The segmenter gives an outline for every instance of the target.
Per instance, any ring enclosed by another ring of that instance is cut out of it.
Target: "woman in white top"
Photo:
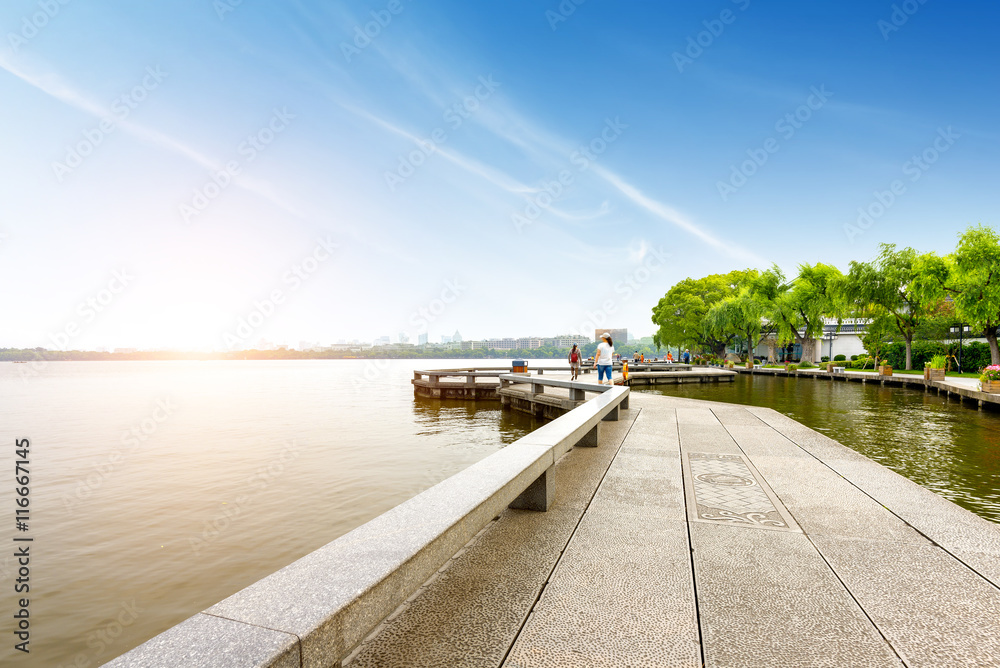
[[[613,384],[612,373],[611,375],[614,350],[613,343],[610,334],[607,332],[601,335],[602,341],[598,346],[595,355],[595,361],[594,365],[598,372],[598,378],[599,384],[603,384],[603,378],[606,374],[609,386]]]

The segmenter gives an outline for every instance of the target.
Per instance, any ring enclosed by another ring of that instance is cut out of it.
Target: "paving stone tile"
[[[804,534],[695,523],[690,525],[706,666],[830,667],[835,668],[854,667],[901,666],[898,658],[847,592]]]
[[[665,522],[657,517],[622,517],[613,511],[593,509],[587,513],[504,666],[512,668],[618,667],[669,668],[676,666],[695,667],[701,665],[696,615],[686,528],[683,522]]]
[[[883,541],[859,541],[830,536],[814,536],[814,543],[883,634],[909,666],[1000,666],[1000,590],[973,572],[937,546]]]

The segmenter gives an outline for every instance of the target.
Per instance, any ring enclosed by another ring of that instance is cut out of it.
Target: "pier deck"
[[[547,513],[507,509],[376,630],[345,665],[365,667],[731,666],[1000,666],[1000,527],[980,518],[845,447],[769,409],[635,393],[618,421],[604,423],[597,448],[575,448],[555,464],[556,498]]]

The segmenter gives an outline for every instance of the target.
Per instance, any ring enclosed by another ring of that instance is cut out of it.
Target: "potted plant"
[[[983,369],[979,378],[981,391],[987,393],[1000,394],[1000,365],[990,365]]]
[[[934,381],[944,380],[946,371],[946,357],[943,355],[935,355],[931,360],[925,364],[924,373],[925,380]]]

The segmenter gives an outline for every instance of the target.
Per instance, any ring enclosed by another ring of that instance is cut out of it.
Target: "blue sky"
[[[0,278],[0,346],[241,348],[263,340],[292,344],[429,333],[432,341],[459,329],[465,338],[590,333],[596,326],[625,327],[639,336],[653,333],[649,310],[670,286],[685,277],[777,263],[790,274],[800,262],[846,263],[872,257],[882,241],[946,253],[970,224],[998,225],[998,52],[994,36],[1000,12],[995,3],[829,1],[771,4],[753,0],[688,3],[387,1],[262,3],[256,0],[184,0],[156,4],[10,0],[0,8],[0,146]]]

